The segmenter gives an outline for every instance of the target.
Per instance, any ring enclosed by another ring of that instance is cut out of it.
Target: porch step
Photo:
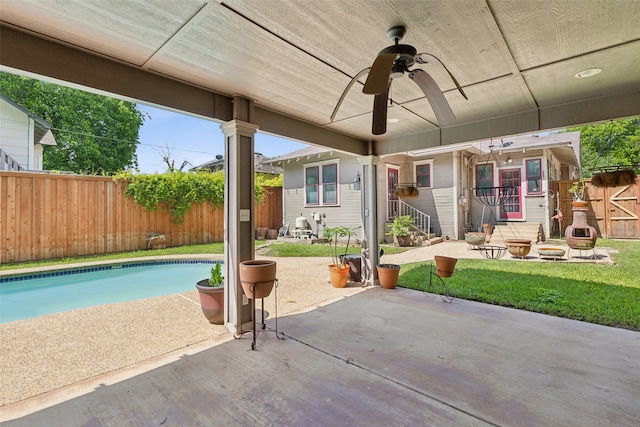
[[[502,241],[510,239],[524,239],[531,240],[532,243],[537,243],[545,240],[542,224],[529,222],[504,222],[502,223],[498,223],[495,227],[491,239],[492,242],[497,241]]]

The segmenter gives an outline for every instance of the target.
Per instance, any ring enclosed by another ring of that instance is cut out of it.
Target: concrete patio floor
[[[279,318],[277,327],[287,335],[283,342],[268,330],[258,335],[257,350],[250,350],[251,334],[236,340],[228,335],[124,369],[3,407],[3,427],[54,425],[115,425],[209,426],[214,425],[327,425],[394,425],[623,426],[640,426],[640,333],[462,300],[447,304],[435,295],[404,289],[386,290],[375,287],[315,309]]]

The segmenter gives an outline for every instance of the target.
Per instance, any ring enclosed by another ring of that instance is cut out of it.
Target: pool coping
[[[182,255],[163,255],[143,257],[126,258],[97,261],[92,261],[34,267],[17,269],[13,269],[0,271],[0,283],[7,283],[6,277],[22,277],[26,275],[35,275],[31,278],[36,278],[38,273],[58,272],[94,268],[102,266],[106,267],[113,265],[140,263],[151,263],[163,261],[167,262],[174,261],[191,261],[200,262],[204,261],[217,262],[224,261],[224,256],[221,254],[186,254]]]
[[[141,267],[153,265],[197,264],[212,264],[222,262],[224,260],[200,259],[190,259],[156,259],[152,260],[146,259],[142,260],[138,258],[131,261],[118,260],[117,262],[96,265],[96,264],[85,265],[80,267],[69,267],[66,265],[61,268],[38,270],[40,271],[25,272],[13,274],[0,274],[0,284],[12,283],[34,279],[63,276],[77,274],[100,271],[107,271],[115,269]]]

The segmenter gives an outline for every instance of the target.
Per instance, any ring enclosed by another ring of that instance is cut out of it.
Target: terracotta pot
[[[400,266],[395,264],[381,264],[377,266],[378,277],[381,288],[388,289],[392,289],[396,288],[399,276]]]
[[[255,230],[257,240],[265,240],[267,232],[268,229],[264,227],[257,227]]]
[[[248,298],[252,299],[257,298],[263,298],[269,296],[273,288],[276,277],[276,262],[268,260],[249,260],[240,263],[239,270],[240,281],[243,289]]]
[[[412,240],[410,235],[405,235],[407,236],[396,236],[398,243],[399,246],[402,247],[408,247],[412,246]]]
[[[342,288],[346,287],[348,281],[349,269],[349,265],[343,265],[343,266],[331,264],[329,267],[330,275],[330,279],[332,286],[338,288]]]
[[[278,235],[278,230],[274,229],[269,229],[267,232],[267,239],[272,240],[273,240],[277,239]]]
[[[212,287],[208,285],[208,278],[197,282],[196,287],[199,292],[201,309],[206,319],[211,323],[220,325],[224,323],[224,286],[216,287]]]
[[[573,202],[572,200],[572,205],[573,209],[586,210],[587,210],[589,202],[590,201],[580,200],[574,200]]]
[[[506,239],[505,243],[509,252],[512,256],[517,257],[524,258],[530,252],[531,246],[531,241],[523,239]]]
[[[455,266],[457,262],[457,259],[444,256],[435,256],[436,270],[437,275],[441,277],[451,277],[453,274]]]

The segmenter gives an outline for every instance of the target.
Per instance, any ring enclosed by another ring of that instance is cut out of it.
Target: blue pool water
[[[195,289],[196,282],[209,277],[214,261],[161,261],[159,262],[140,262],[88,268],[80,270],[34,274],[26,277],[0,278],[0,323],[15,321],[79,308],[173,294]]]

